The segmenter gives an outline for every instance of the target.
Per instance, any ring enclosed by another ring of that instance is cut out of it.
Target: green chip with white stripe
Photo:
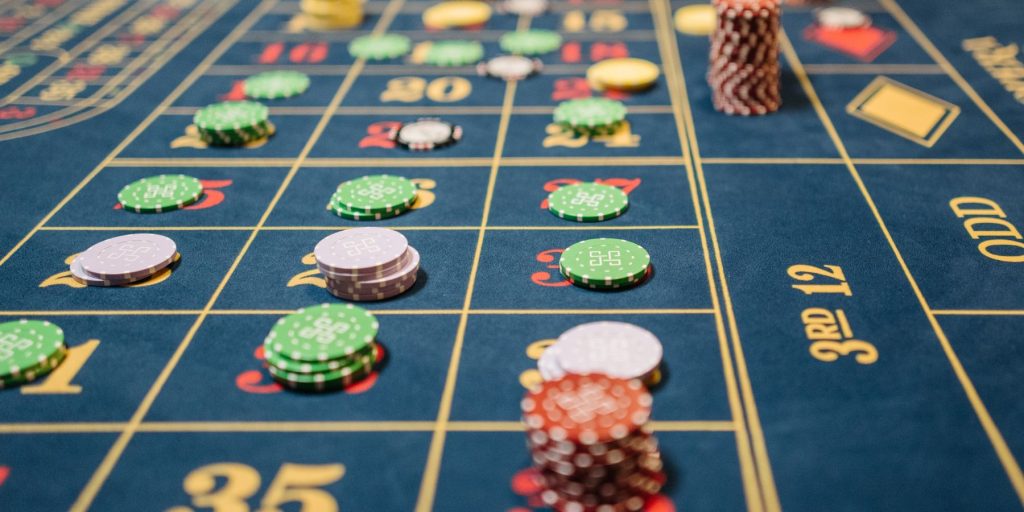
[[[280,319],[271,330],[264,342],[264,349],[292,360],[303,362],[323,362],[341,359],[365,352],[369,345],[373,343],[379,328],[378,320],[368,310],[349,304],[324,304],[301,309]]]
[[[580,222],[598,222],[613,219],[620,216],[628,209],[629,199],[625,192],[617,187],[594,183],[581,183],[561,187],[550,194],[548,198],[550,212],[562,219]]]

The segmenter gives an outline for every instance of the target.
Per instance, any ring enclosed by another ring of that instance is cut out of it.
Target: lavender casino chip
[[[539,371],[543,379],[547,381],[557,380],[565,376],[566,372],[560,365],[558,361],[558,351],[559,353],[558,343],[554,343],[546,348],[537,362]]]
[[[408,249],[408,241],[402,234],[392,230],[380,228],[355,228],[328,235],[315,246],[314,253],[319,266],[336,273],[372,274],[395,263]]]
[[[94,277],[110,281],[138,280],[150,276],[169,265],[173,260],[177,250],[175,242],[168,237],[154,234],[141,233],[120,236],[105,240],[92,246],[80,255],[78,259],[83,270]]]
[[[104,287],[119,286],[132,283],[137,281],[132,279],[116,280],[106,280],[90,274],[85,271],[81,265],[80,257],[76,257],[70,265],[70,271],[73,277],[78,281],[89,286],[99,286]]]
[[[579,325],[563,333],[558,339],[557,362],[566,372],[574,374],[600,373],[612,377],[628,379],[643,378],[659,366],[663,353],[663,347],[655,335],[647,330],[632,324],[621,322],[602,321]]]
[[[416,249],[410,246],[408,249],[409,256],[405,265],[395,271],[394,273],[378,279],[366,280],[362,280],[355,284],[355,288],[359,289],[366,288],[372,288],[383,289],[405,285],[410,281],[414,281],[420,265],[420,255]]]

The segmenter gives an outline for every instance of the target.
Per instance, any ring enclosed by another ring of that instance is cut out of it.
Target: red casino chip
[[[523,418],[528,428],[546,432],[550,438],[556,441],[568,440],[586,445],[622,439],[638,430],[650,418],[652,398],[640,381],[611,378],[603,375],[568,375],[555,381],[546,381],[536,388],[528,392],[522,401]]]

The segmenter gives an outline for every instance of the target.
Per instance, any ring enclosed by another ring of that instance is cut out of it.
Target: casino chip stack
[[[403,177],[387,175],[371,175],[344,182],[340,185],[332,196],[327,208],[340,217],[350,220],[381,220],[395,217],[408,211],[414,204],[418,197],[416,184]]]
[[[585,98],[561,102],[556,108],[553,115],[554,122],[566,129],[577,133],[589,135],[606,135],[614,133],[625,120],[627,113],[627,108],[622,102],[604,98]]]
[[[63,332],[61,328],[47,321],[29,320],[21,320],[0,323],[0,390],[32,382],[56,369],[66,357],[67,353]]]
[[[424,10],[422,17],[423,25],[429,30],[445,30],[478,28],[484,26],[491,17],[492,9],[488,3],[475,0],[449,0],[434,5]]]
[[[574,285],[593,290],[617,290],[630,288],[639,285],[647,276],[650,268],[651,260],[649,253],[641,246],[626,240],[607,238],[599,238],[581,241],[565,249],[560,258],[559,265],[561,274]]]
[[[379,228],[356,228],[328,235],[315,246],[314,253],[319,270],[325,278],[329,292],[339,298],[351,301],[375,301],[388,299],[400,295],[414,286],[420,265],[420,255],[400,232]]]
[[[741,115],[745,116],[762,115],[777,111],[781,107],[779,52],[779,37],[781,13],[781,0],[713,0],[718,14],[718,25],[712,36],[708,78],[715,109],[730,115]]]
[[[541,473],[545,489],[540,495],[543,502],[559,511],[604,511],[621,512],[642,510],[648,499],[658,494],[666,480],[656,440],[647,425],[651,413],[652,397],[639,380],[620,379],[599,374],[578,375],[568,374],[559,379],[544,382],[527,392],[521,403],[529,447],[535,467]]]
[[[210,145],[225,146],[238,146],[253,142],[273,135],[275,131],[273,124],[269,122],[269,109],[260,103],[251,101],[230,101],[213,104],[205,107],[196,112],[193,121],[198,130],[201,139]]]
[[[94,245],[74,258],[70,265],[71,274],[78,282],[91,286],[99,286],[106,287],[127,285],[148,279],[160,271],[175,264],[180,259],[175,242],[169,238],[161,235],[142,233],[137,233],[110,238]]]
[[[436,118],[421,118],[414,122],[404,123],[392,130],[389,134],[389,139],[404,148],[414,151],[429,151],[454,144],[462,139],[463,131],[461,127]]]
[[[538,360],[538,369],[544,380],[557,380],[568,374],[584,374],[597,373],[623,379],[638,379],[651,386],[660,380],[659,369],[663,355],[663,346],[654,334],[644,328],[624,322],[600,321],[578,325],[560,335],[555,343],[547,347]]]
[[[288,98],[299,95],[306,91],[310,85],[310,78],[304,73],[286,70],[276,70],[263,72],[249,77],[245,80],[243,86],[245,95],[250,98],[257,99],[271,100]]]
[[[264,355],[269,371],[275,380],[288,388],[303,391],[326,391],[344,388],[365,378],[372,373],[378,349],[375,340],[380,324],[370,312],[350,304],[323,304],[302,309],[277,321],[264,341]]]
[[[643,59],[633,58],[615,58],[601,61],[587,69],[587,81],[591,88],[597,91],[604,91],[608,90],[629,93],[640,92],[651,88],[656,84],[660,74],[660,68],[652,62]]]
[[[364,13],[362,0],[301,0],[300,6],[307,28],[318,31],[327,31],[357,28],[363,23]]]

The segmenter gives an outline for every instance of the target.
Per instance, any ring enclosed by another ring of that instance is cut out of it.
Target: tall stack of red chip
[[[558,380],[546,381],[528,392],[522,401],[523,420],[526,425],[528,444],[536,468],[544,478],[545,490],[540,494],[544,503],[561,512],[630,512],[643,510],[648,499],[658,494],[666,480],[656,440],[647,425],[651,411],[652,397],[640,381],[619,379],[597,374],[585,375],[569,374]]]
[[[781,19],[781,0],[713,0],[718,16],[718,24],[712,36],[708,77],[715,109],[730,115],[764,115],[778,110],[781,106],[779,52],[779,35]]]

